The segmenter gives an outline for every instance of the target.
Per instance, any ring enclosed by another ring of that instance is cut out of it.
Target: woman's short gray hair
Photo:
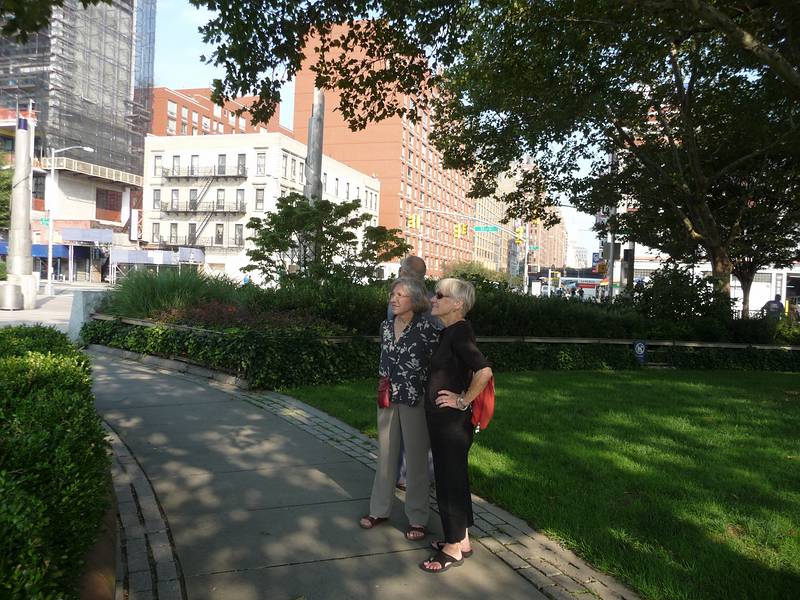
[[[436,291],[441,293],[446,296],[450,297],[455,301],[462,300],[462,316],[466,315],[474,305],[475,301],[475,288],[470,282],[454,278],[446,278],[439,281],[436,286]]]
[[[417,314],[426,312],[430,310],[430,302],[428,298],[428,293],[423,283],[418,279],[411,277],[400,277],[393,282],[390,291],[391,294],[398,286],[403,286],[411,298],[413,312]]]

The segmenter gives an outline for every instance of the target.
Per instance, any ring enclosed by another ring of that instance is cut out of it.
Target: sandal
[[[371,529],[384,522],[388,521],[388,518],[380,517],[374,517],[370,515],[367,515],[362,517],[359,521],[359,526],[363,529]]]
[[[431,543],[431,547],[437,551],[441,551],[446,543],[447,542],[441,541],[435,541]],[[472,556],[473,550],[462,550],[462,558],[466,559]]]
[[[405,532],[405,536],[407,540],[412,541],[417,541],[423,539],[427,535],[425,527],[423,526],[410,525]]]
[[[447,570],[451,567],[455,567],[463,564],[463,559],[456,559],[440,550],[438,553],[432,556],[427,560],[419,564],[420,569],[429,573],[441,573]],[[434,562],[439,564],[442,567],[439,569],[433,569],[426,565],[426,562],[430,563]]]

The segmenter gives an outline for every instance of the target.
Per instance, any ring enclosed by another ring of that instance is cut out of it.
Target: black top
[[[394,320],[387,320],[382,323],[380,332],[381,338],[381,351],[379,367],[380,377],[389,376],[391,384],[390,402],[414,406],[422,399],[428,380],[430,356],[438,340],[438,327],[428,316],[416,314],[396,341],[394,335]]]
[[[455,323],[441,331],[438,345],[434,350],[430,363],[431,370],[426,401],[426,410],[432,412],[454,409],[450,408],[438,408],[435,403],[439,390],[446,390],[456,393],[465,393],[470,384],[473,372],[488,367],[489,363],[477,347],[474,333],[471,324],[467,321],[462,320]]]

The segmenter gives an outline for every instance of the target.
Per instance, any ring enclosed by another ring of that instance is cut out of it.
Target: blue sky
[[[205,9],[199,10],[189,4],[188,0],[157,0],[157,16],[154,75],[155,85],[176,88],[203,87],[210,86],[213,79],[223,77],[222,69],[202,63],[200,55],[211,55],[213,48],[204,44],[198,28],[209,20],[211,13]],[[580,213],[573,209],[565,208],[562,212],[572,241],[587,248],[590,253],[596,250],[597,244],[595,234],[589,231],[594,222],[593,217]],[[281,125],[291,128],[292,108],[287,104],[281,114]],[[285,98],[292,98],[289,93]]]

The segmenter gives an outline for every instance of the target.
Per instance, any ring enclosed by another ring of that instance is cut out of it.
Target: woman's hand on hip
[[[451,408],[459,410],[458,401],[460,394],[447,390],[441,390],[438,394],[435,402],[438,408]]]

